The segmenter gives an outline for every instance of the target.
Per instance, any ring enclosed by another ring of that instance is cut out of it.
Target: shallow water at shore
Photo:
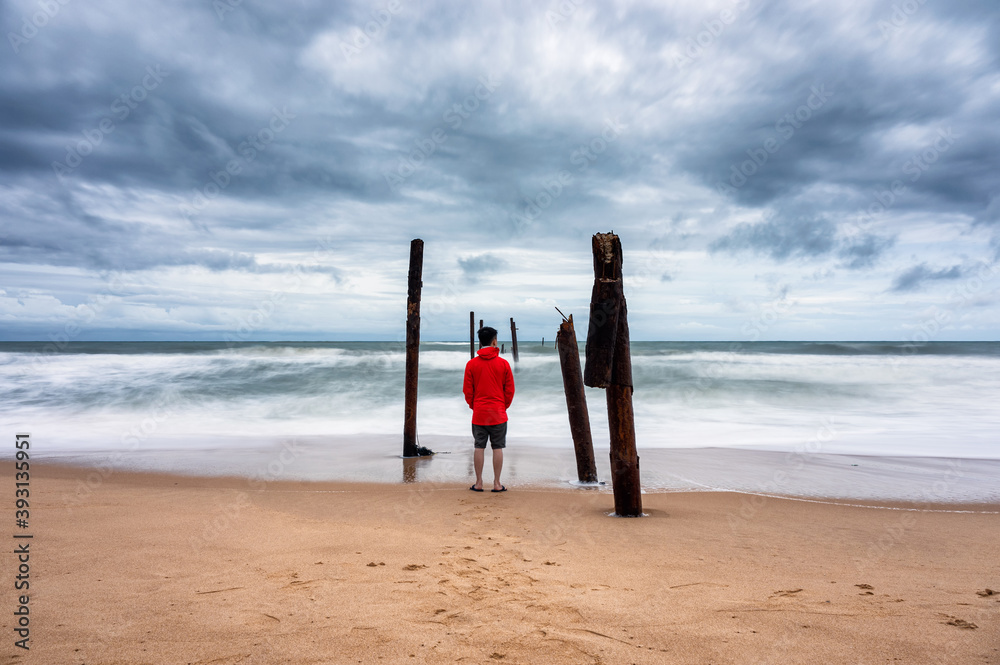
[[[685,449],[639,448],[643,492],[714,491],[848,501],[907,502],[923,506],[954,503],[1000,504],[1000,460],[917,457],[880,457],[826,453],[818,450],[783,451],[715,448]],[[471,441],[464,437],[439,437],[431,444],[437,454],[427,458],[401,459],[399,438],[379,436],[329,437],[310,436],[281,439],[211,438],[194,445],[189,439],[176,446],[167,441],[135,450],[94,449],[84,452],[35,453],[35,462],[50,461],[97,469],[80,473],[82,492],[88,483],[96,486],[117,470],[165,472],[198,476],[234,476],[253,490],[274,481],[351,481],[437,485],[469,482],[474,478]],[[572,447],[537,446],[509,438],[501,480],[509,487],[611,492],[608,448],[596,448],[599,478],[607,483],[600,487],[578,487],[574,453]],[[484,480],[491,483],[492,469],[488,452]]]

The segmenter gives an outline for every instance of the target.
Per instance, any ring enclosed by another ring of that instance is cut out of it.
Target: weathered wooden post
[[[470,311],[470,359],[475,358],[475,342],[474,311]]]
[[[479,322],[479,329],[482,329],[484,325],[484,323],[483,319],[480,319]],[[482,344],[483,343],[479,342],[478,347],[480,349],[482,348]]]
[[[592,246],[594,258],[595,281],[593,286],[587,342],[584,382],[587,386],[605,388],[610,428],[610,458],[616,515],[624,517],[642,516],[639,460],[636,449],[632,394],[633,390],[626,302],[623,293],[622,270],[623,257],[620,239],[613,233],[593,235]]]
[[[420,304],[422,281],[423,240],[415,239],[411,241],[409,265],[406,332],[404,414],[403,457],[414,457],[418,455],[416,428],[418,381],[419,338],[420,334]]]
[[[517,363],[519,359],[518,354],[518,350],[516,334],[516,328],[515,323],[512,317],[510,319],[510,323],[512,339],[512,354],[514,362]]]
[[[579,482],[598,483],[597,472],[584,385],[580,365],[579,350],[572,315],[562,322],[557,333],[555,345],[558,350],[571,432],[575,449]]]

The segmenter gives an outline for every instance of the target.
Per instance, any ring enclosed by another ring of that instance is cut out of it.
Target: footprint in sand
[[[981,597],[987,597],[992,596],[997,594],[998,592],[988,588],[987,588],[982,591],[977,591],[976,594]]]
[[[977,624],[955,617],[948,615],[945,616],[949,616],[949,620],[945,622],[948,625],[950,625],[965,629],[976,629],[978,628]]]
[[[773,593],[771,597],[784,596],[792,596],[804,590],[798,587],[798,589],[788,590],[779,590]]]
[[[371,567],[383,566],[386,564],[383,562],[377,562],[379,563],[373,562],[369,562],[366,566]]]
[[[428,567],[426,565],[416,564],[409,564],[403,567],[403,570],[412,571],[422,569]]]

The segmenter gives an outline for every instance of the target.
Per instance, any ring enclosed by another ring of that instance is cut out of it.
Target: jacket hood
[[[491,360],[499,355],[499,348],[490,346],[478,350],[478,356],[485,360]]]

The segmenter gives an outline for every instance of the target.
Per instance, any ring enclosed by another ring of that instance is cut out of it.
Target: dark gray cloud
[[[466,278],[473,281],[477,281],[484,276],[504,271],[508,266],[508,262],[502,258],[491,253],[484,253],[482,254],[458,258],[458,263],[462,271]]]
[[[768,256],[778,262],[793,258],[824,256],[828,254],[834,249],[836,228],[835,224],[823,219],[804,219],[800,218],[782,222],[773,220],[757,223],[743,223],[738,225],[728,233],[710,244],[710,250],[737,253],[741,251],[750,251]]]
[[[851,269],[871,268],[883,254],[895,244],[895,237],[884,237],[869,233],[847,240],[842,243],[838,252],[838,257],[844,260],[844,267]]]
[[[935,269],[931,268],[925,263],[920,263],[906,270],[894,279],[891,290],[897,292],[906,292],[918,290],[930,281],[952,280],[961,279],[964,275],[963,267],[957,265],[947,268]]]

